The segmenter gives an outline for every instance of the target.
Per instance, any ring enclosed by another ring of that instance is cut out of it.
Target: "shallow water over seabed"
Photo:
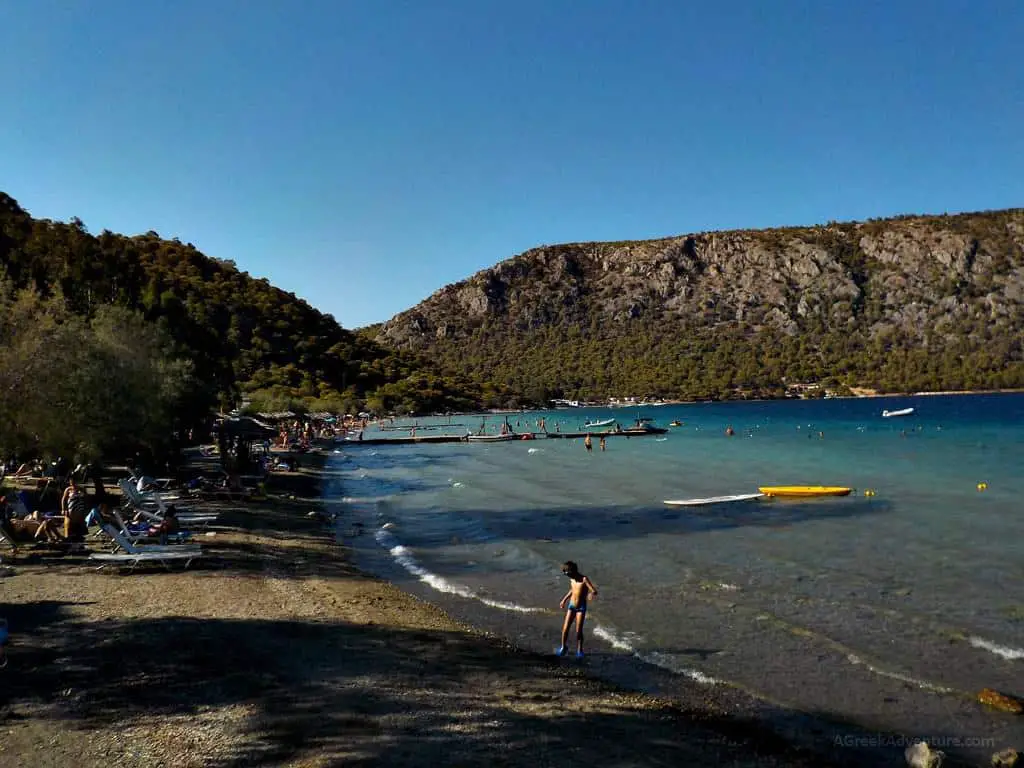
[[[363,566],[440,605],[455,615],[537,651],[549,652],[558,644],[559,600],[567,588],[558,565],[573,558],[601,589],[588,615],[588,664],[610,677],[669,694],[684,685],[735,686],[787,707],[853,720],[869,728],[932,738],[995,739],[995,747],[1024,744],[1022,721],[983,712],[971,697],[985,686],[1024,696],[1024,395],[1008,394],[668,406],[625,409],[572,409],[507,416],[515,432],[530,431],[544,415],[549,430],[577,431],[585,421],[616,417],[627,427],[639,413],[664,427],[674,420],[684,422],[664,436],[607,439],[607,450],[586,451],[580,439],[386,446],[342,444],[333,458],[341,486],[328,493]],[[755,492],[759,485],[849,485],[855,493],[838,498],[760,500],[701,507],[668,507],[663,500]],[[415,421],[441,427],[421,434],[477,430],[481,416]],[[916,408],[909,417],[882,418],[882,409]],[[497,432],[503,416],[488,416],[488,431]],[[981,756],[989,743],[965,751]],[[388,429],[381,438],[409,434]]]

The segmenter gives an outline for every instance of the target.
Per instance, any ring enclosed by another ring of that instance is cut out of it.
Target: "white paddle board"
[[[665,500],[664,503],[671,506],[698,506],[722,503],[745,501],[760,498],[766,494],[761,493],[749,493],[745,494],[728,495],[704,498],[698,498],[674,500]]]

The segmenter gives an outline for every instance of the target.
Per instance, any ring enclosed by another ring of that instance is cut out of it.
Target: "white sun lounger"
[[[205,514],[196,512],[190,513],[183,513],[179,511],[177,515],[179,521],[183,526],[192,527],[207,527],[209,524],[217,521],[219,517],[219,513],[213,513]],[[157,512],[135,508],[137,512],[150,521],[158,523],[163,521],[164,516]]]
[[[124,480],[117,482],[124,496],[133,510],[154,521],[162,521],[167,508],[164,497],[158,495],[149,501],[139,499],[139,494],[130,481]],[[179,521],[184,525],[192,527],[205,527],[218,519],[218,513],[204,513],[197,510],[193,512],[191,507],[182,507],[175,505]]]
[[[185,547],[179,547],[177,551],[160,551],[156,552],[144,551],[128,552],[111,554],[107,553],[92,553],[88,559],[102,563],[97,567],[97,571],[111,564],[126,566],[133,570],[142,563],[159,563],[169,568],[169,562],[184,562],[184,567],[188,568],[192,560],[202,556],[202,550],[191,550]]]
[[[137,488],[128,478],[118,481],[118,485],[121,490],[124,497],[130,501],[133,506],[139,507],[156,508],[163,509],[168,502],[175,503],[182,500],[182,496],[166,494],[154,491],[145,493],[140,493]]]
[[[204,556],[201,547],[197,545],[151,545],[137,546],[129,540],[109,523],[104,523],[101,528],[115,543],[122,552],[90,554],[90,559],[101,563],[96,570],[100,570],[110,564],[129,566],[131,571],[140,564],[156,562],[167,567],[170,562],[184,562],[186,569],[193,559]]]
[[[138,544],[141,542],[152,542],[160,537],[151,535],[145,530],[138,532],[134,532],[130,530],[127,524],[118,511],[114,510],[113,516],[121,533],[133,544]],[[167,541],[179,544],[185,542],[190,538],[191,534],[189,530],[183,529],[173,533],[167,534]]]
[[[195,553],[201,552],[201,546],[197,544],[169,544],[165,545],[153,544],[137,544],[119,531],[111,523],[103,523],[101,529],[111,540],[116,549],[128,554],[152,552],[159,552],[178,553],[183,551]]]

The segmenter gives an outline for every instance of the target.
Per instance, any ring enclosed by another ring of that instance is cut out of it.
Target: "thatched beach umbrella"
[[[272,440],[277,434],[277,430],[258,420],[248,416],[227,417],[215,424],[214,429],[217,433],[222,467],[229,474],[244,471],[250,467],[251,443]],[[234,443],[234,451],[229,450],[232,443]],[[234,461],[230,459],[232,452]]]
[[[250,441],[270,439],[277,435],[277,430],[270,426],[251,417],[245,416],[224,418],[214,426],[214,430],[226,437]]]

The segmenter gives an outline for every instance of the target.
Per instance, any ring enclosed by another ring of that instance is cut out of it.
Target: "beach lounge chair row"
[[[118,482],[125,504],[136,512],[153,521],[157,522],[162,520],[166,512],[170,499],[159,493],[145,494],[138,491],[136,486],[130,480],[126,479]],[[174,506],[179,520],[182,524],[192,527],[204,527],[218,520],[218,513],[204,512],[188,507],[181,507],[175,502]]]
[[[195,487],[191,487],[187,490],[170,488],[171,479],[143,478],[133,473],[127,481],[133,488],[139,500],[145,500],[158,497],[168,502],[172,500],[179,501],[187,499],[239,501],[246,501],[253,495],[253,490],[244,486],[232,487],[228,484],[229,480],[226,474],[222,482],[198,481]],[[141,480],[152,487],[148,490],[139,490],[142,486]]]

